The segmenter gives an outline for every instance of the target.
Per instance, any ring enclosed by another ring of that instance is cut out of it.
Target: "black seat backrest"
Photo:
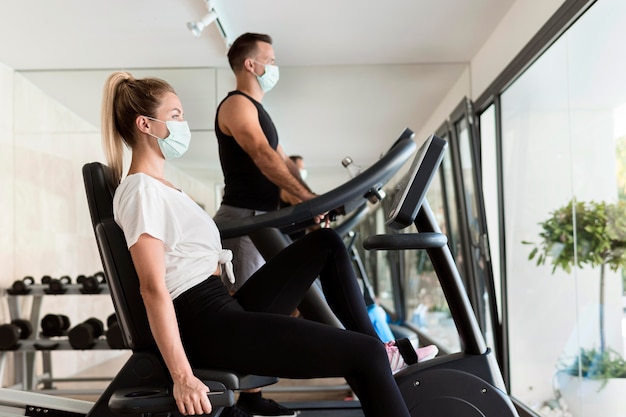
[[[123,232],[115,222],[113,216],[113,201],[114,187],[110,184],[109,167],[98,162],[93,162],[83,166],[83,176],[89,209],[98,247],[103,265],[106,278],[123,336],[128,347],[135,351],[152,348],[156,346],[150,330],[146,313],[139,289],[139,282]]]

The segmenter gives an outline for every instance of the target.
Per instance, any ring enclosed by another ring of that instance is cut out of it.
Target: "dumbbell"
[[[111,349],[126,349],[127,347],[123,338],[121,328],[118,323],[116,314],[114,313],[107,318],[107,330],[105,334],[106,339],[108,344]]]
[[[70,326],[70,321],[68,317],[64,315],[54,314],[48,314],[41,319],[42,336],[46,337],[52,337],[61,336],[65,335]]]
[[[94,275],[101,283],[105,283],[106,282],[106,278],[104,272],[102,271],[98,271],[100,272],[96,272]]]
[[[6,291],[11,295],[22,295],[29,294],[31,290],[29,287],[34,284],[35,280],[32,276],[26,276],[21,280],[17,280],[13,283],[11,288]]]
[[[100,273],[97,273],[93,276],[78,275],[76,282],[82,285],[82,287],[79,291],[83,294],[99,294],[102,290],[101,286],[104,282],[104,274]]]
[[[32,324],[28,320],[22,319],[15,319],[9,324],[0,325],[0,350],[14,350],[19,348],[19,340],[27,339],[33,332]]]
[[[57,279],[53,278],[46,274],[41,281],[44,285],[48,284],[48,289],[43,291],[47,294],[64,294],[67,290],[66,285],[71,284],[71,279],[69,276],[65,275]]]
[[[91,318],[71,329],[68,333],[69,343],[75,349],[90,349],[95,345],[96,341],[104,332],[104,326],[101,320],[95,318]]]

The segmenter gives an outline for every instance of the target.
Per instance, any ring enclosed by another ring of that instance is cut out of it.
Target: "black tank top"
[[[217,116],[223,102],[233,95],[238,94],[248,98],[257,108],[259,122],[271,148],[276,150],[278,145],[278,135],[274,124],[269,115],[260,103],[249,96],[240,91],[232,91],[227,96],[218,106],[215,119],[215,129],[219,150],[219,156],[225,183],[224,196],[222,202],[227,205],[242,208],[264,211],[277,210],[279,202],[279,188],[263,175],[252,159],[239,145],[233,137],[225,134],[219,129]]]

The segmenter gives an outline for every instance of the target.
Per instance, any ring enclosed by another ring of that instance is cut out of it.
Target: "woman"
[[[170,85],[158,78],[134,79],[129,73],[117,72],[110,75],[105,86],[102,114],[103,141],[109,165],[119,186],[114,197],[114,218],[124,232],[140,282],[140,288],[153,335],[174,383],[173,393],[180,412],[185,415],[210,413],[212,407],[206,394],[209,390],[192,372],[192,367],[225,368],[247,373],[291,378],[344,377],[360,398],[365,416],[410,416],[392,374],[406,366],[395,342],[383,344],[377,337],[369,319],[348,255],[340,238],[331,229],[321,229],[293,244],[259,270],[234,296],[230,296],[219,277],[223,269],[232,281],[231,251],[222,250],[218,228],[210,217],[182,191],[163,178],[165,160],[179,156],[186,151],[190,137],[181,102]],[[318,275],[330,306],[347,330],[289,316]],[[132,150],[132,158],[128,174],[121,183],[124,144]],[[436,347],[426,347],[416,352],[426,359],[436,355]]]

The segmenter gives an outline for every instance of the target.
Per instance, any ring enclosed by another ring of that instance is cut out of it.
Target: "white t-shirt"
[[[218,264],[224,264],[230,280],[235,281],[232,272],[232,252],[222,249],[219,231],[213,219],[196,203],[182,191],[176,190],[145,174],[138,173],[127,176],[116,190],[113,201],[114,219],[123,231],[129,248],[133,246],[142,234],[146,233],[163,242],[165,249],[165,282],[172,299],[176,297],[204,280],[217,269]]]

